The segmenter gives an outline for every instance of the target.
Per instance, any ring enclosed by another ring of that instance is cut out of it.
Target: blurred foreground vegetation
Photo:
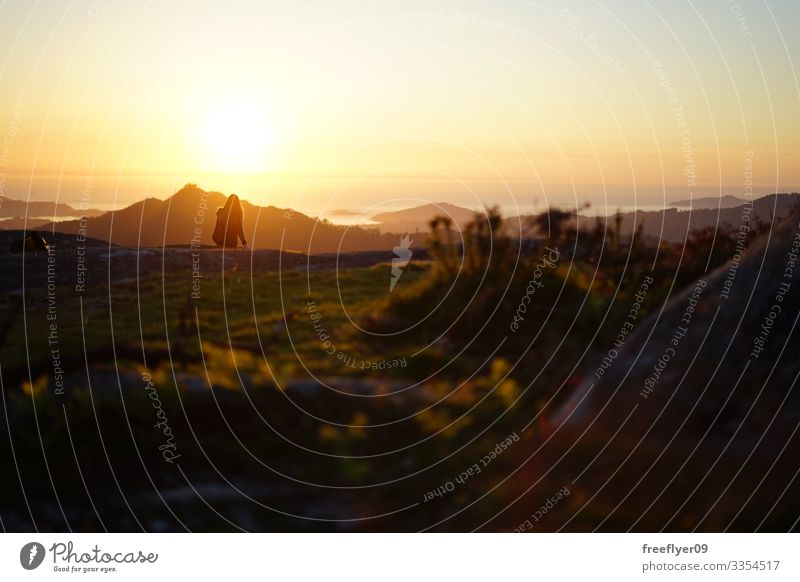
[[[608,433],[588,431],[563,462],[559,457],[575,441],[553,434],[550,417],[605,354],[629,312],[645,276],[653,280],[638,318],[657,311],[682,288],[726,262],[736,250],[735,232],[728,227],[691,232],[686,244],[647,243],[639,233],[625,237],[604,222],[578,230],[573,213],[552,210],[534,219],[537,239],[510,239],[497,212],[489,210],[458,235],[444,218],[433,221],[427,247],[431,260],[409,262],[390,294],[391,262],[367,268],[250,272],[246,258],[219,273],[203,272],[199,284],[191,271],[142,274],[77,293],[68,286],[56,289],[57,344],[52,344],[50,305],[41,289],[27,289],[20,297],[4,299],[18,311],[7,313],[2,327],[3,429],[11,438],[2,443],[3,466],[16,468],[3,480],[0,515],[8,529],[74,530],[323,530],[514,529],[564,486],[571,487],[562,507],[584,507],[603,482],[569,483],[607,443]],[[642,508],[620,509],[606,522],[608,508],[598,499],[566,527],[572,530],[628,528]],[[720,522],[685,513],[679,522],[669,522],[670,504],[662,516],[657,509],[635,527],[717,528]],[[488,457],[491,462],[432,499],[429,494]],[[623,459],[631,448],[625,442],[604,456],[604,469]],[[645,443],[627,467],[633,473],[643,470],[649,444]],[[55,391],[53,346],[66,384],[64,394]],[[520,436],[499,454],[490,455],[510,434]],[[747,245],[768,228],[758,224],[748,236]],[[743,514],[738,526],[750,528],[749,516]]]

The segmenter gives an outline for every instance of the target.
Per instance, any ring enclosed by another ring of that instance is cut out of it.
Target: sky
[[[83,192],[95,207],[122,207],[146,196],[166,197],[187,182],[242,196],[256,203],[324,213],[333,210],[408,206],[427,201],[508,207],[589,202],[598,207],[646,206],[698,196],[743,195],[751,180],[755,194],[800,190],[800,87],[795,67],[800,51],[800,1],[712,0],[654,2],[415,0],[400,3],[371,1],[302,2],[73,0],[0,0],[0,194],[14,198],[76,202]]]

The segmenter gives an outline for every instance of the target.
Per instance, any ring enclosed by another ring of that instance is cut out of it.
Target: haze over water
[[[412,206],[419,200],[468,206],[541,207],[549,203],[591,202],[594,208],[628,208],[699,196],[743,193],[745,167],[751,162],[755,195],[800,189],[800,117],[796,115],[800,89],[789,58],[800,40],[774,32],[776,22],[798,22],[798,3],[777,3],[769,9],[674,3],[665,6],[581,3],[511,2],[488,10],[480,3],[412,1],[396,7],[353,0],[309,7],[272,3],[233,2],[223,10],[182,0],[159,6],[120,2],[69,5],[49,0],[4,5],[0,49],[8,57],[0,69],[4,90],[0,96],[0,195],[37,200],[79,201],[87,176],[93,176],[92,207],[122,207],[148,196],[165,198],[187,183],[238,195],[257,204],[292,207],[317,216],[339,208],[362,210],[378,202],[386,209]]]

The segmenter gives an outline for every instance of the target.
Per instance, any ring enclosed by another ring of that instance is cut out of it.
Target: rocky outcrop
[[[752,245],[745,253],[680,292],[638,326],[619,350],[612,364],[598,380],[593,369],[554,419],[574,426],[594,422],[609,429],[617,427],[636,408],[626,425],[626,433],[661,438],[673,436],[678,429],[714,438],[734,439],[740,444],[757,440],[767,429],[792,428],[800,412],[800,391],[794,389],[800,367],[800,341],[796,327],[800,308],[800,215],[796,212],[777,225],[773,231]]]

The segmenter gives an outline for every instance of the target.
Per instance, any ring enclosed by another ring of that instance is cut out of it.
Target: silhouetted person
[[[240,201],[236,194],[233,194],[228,197],[224,207],[217,209],[217,218],[215,228],[212,235],[213,240],[217,246],[237,248],[239,238],[243,245],[247,245],[243,230],[243,213]]]

